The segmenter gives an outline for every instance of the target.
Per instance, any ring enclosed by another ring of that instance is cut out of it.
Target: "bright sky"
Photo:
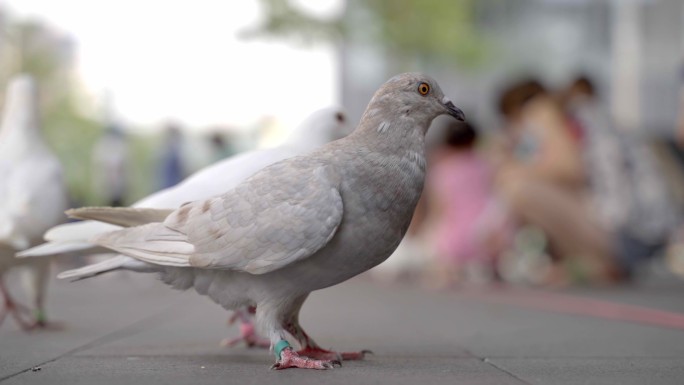
[[[284,42],[272,42],[261,40],[240,40],[235,33],[254,25],[259,16],[258,0],[223,1],[217,0],[146,1],[134,0],[100,1],[83,0],[0,0],[1,4],[15,16],[37,18],[72,36],[76,44],[77,71],[86,89],[95,97],[102,98],[107,90],[111,94],[117,115],[125,121],[145,125],[154,125],[171,118],[190,125],[229,124],[240,125],[251,124],[267,115],[274,115],[285,125],[296,124],[314,110],[338,102],[337,60],[334,50],[330,46],[300,47]],[[308,3],[311,12],[338,12],[342,2],[338,0],[319,0]]]

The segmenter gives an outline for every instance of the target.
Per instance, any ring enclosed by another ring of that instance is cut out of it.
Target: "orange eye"
[[[429,93],[430,89],[429,85],[426,83],[421,83],[418,88],[418,92],[422,95],[426,95]]]

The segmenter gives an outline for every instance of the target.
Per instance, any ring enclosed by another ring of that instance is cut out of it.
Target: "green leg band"
[[[45,313],[41,310],[40,309],[36,309],[35,312],[35,318],[38,323],[42,323],[46,322],[46,318]]]
[[[278,361],[281,357],[281,352],[286,348],[291,347],[289,343],[285,340],[280,340],[279,342],[275,344],[274,349],[274,353]]]

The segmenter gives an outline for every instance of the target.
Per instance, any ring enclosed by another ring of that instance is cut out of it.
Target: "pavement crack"
[[[490,365],[498,370],[503,372],[514,378],[519,381],[525,384],[531,385],[532,384],[524,380],[510,371],[498,365],[491,360],[487,358],[483,358],[482,361]]]
[[[487,357],[480,357],[468,350],[464,351],[473,357],[474,357],[500,371],[510,376],[524,384],[531,385],[531,383],[526,381],[512,372],[498,365],[491,360]]]

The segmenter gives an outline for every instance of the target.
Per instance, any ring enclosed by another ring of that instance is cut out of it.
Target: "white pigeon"
[[[290,133],[289,137],[283,145],[273,148],[245,152],[218,162],[197,172],[179,184],[152,194],[133,204],[133,207],[176,209],[186,202],[209,198],[231,189],[257,171],[271,164],[290,157],[307,153],[326,143],[346,136],[349,132],[344,110],[340,107],[334,106],[318,110],[312,114]],[[84,221],[59,225],[49,230],[45,236],[47,243],[19,253],[19,257],[29,257],[48,256],[65,253],[96,253],[95,245],[88,241],[92,237],[121,227],[94,221]],[[229,323],[240,320],[241,337],[223,340],[222,345],[231,346],[243,340],[249,346],[268,347],[269,343],[256,335],[249,314],[254,311],[248,308],[238,310],[234,316],[230,318]],[[76,280],[91,277],[118,267],[117,263],[122,257],[115,258],[60,275],[60,277]]]
[[[349,133],[343,108],[335,106],[321,109],[313,113],[297,127],[293,131],[283,145],[273,148],[244,152],[223,160],[196,172],[177,185],[154,193],[134,203],[131,207],[165,209],[175,209],[187,202],[209,198],[220,194],[236,186],[257,171],[280,160],[310,152],[322,145],[345,136]],[[19,257],[32,257],[49,256],[66,253],[92,253],[96,247],[90,240],[93,236],[120,228],[119,226],[93,221],[83,221],[59,225],[49,230],[45,235],[47,242],[18,254]],[[87,275],[76,275],[68,278],[85,278]]]
[[[393,252],[406,232],[423,187],[425,172],[424,140],[427,129],[435,117],[446,113],[464,121],[464,114],[443,94],[435,80],[421,74],[409,73],[395,76],[384,84],[375,94],[355,131],[345,138],[330,143],[307,155],[286,159],[263,169],[221,196],[185,204],[167,216],[168,211],[148,209],[85,208],[68,212],[72,217],[98,220],[131,227],[95,236],[92,242],[125,255],[118,260],[118,269],[156,270],[164,282],[177,289],[194,288],[228,310],[255,305],[257,326],[261,334],[269,337],[276,358],[275,369],[292,367],[326,369],[334,367],[338,354],[322,349],[302,329],[298,320],[299,311],[310,292],[338,284],[379,264]],[[361,352],[340,354],[343,359],[360,359],[365,354]],[[295,353],[287,338],[292,336],[303,348]]]
[[[5,299],[5,307],[0,315],[0,324],[7,314],[11,314],[23,328],[46,326],[44,303],[49,264],[48,260],[19,260],[13,257],[15,253],[39,242],[46,230],[66,220],[63,212],[69,205],[61,165],[46,143],[40,131],[38,108],[37,86],[29,75],[21,75],[12,79],[8,87],[4,116],[0,130],[0,289]],[[18,265],[23,265],[29,297],[36,308],[33,323],[24,320],[21,313],[26,309],[12,300],[2,280],[4,273],[11,268]]]

